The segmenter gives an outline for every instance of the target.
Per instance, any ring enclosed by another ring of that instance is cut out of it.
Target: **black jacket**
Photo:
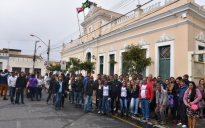
[[[53,88],[53,92],[54,94],[58,92],[59,92],[60,86],[59,82],[56,82],[56,84],[54,84]],[[66,89],[65,85],[66,84],[62,83],[62,93],[64,93]]]
[[[89,80],[89,81],[86,82],[85,87],[85,95],[92,96],[93,95],[93,91],[95,87],[94,88],[94,83]],[[92,83],[92,87],[91,85]]]
[[[69,84],[67,83],[69,83],[69,79],[67,78],[65,78],[65,80],[63,82],[64,85],[62,86],[65,86],[65,90],[69,91],[68,88]]]
[[[25,88],[27,84],[26,79],[25,77],[18,77],[16,83],[16,88],[20,87]]]
[[[94,83],[95,88],[93,88],[97,91],[99,87],[98,80],[97,78],[94,82]],[[104,84],[104,80],[102,79],[101,78],[102,84]]]
[[[53,93],[53,88],[56,83],[57,85],[57,81],[55,79],[51,79],[50,81],[49,92],[52,91]]]
[[[131,88],[130,93],[130,98],[139,98],[139,86],[138,84],[135,90]],[[131,85],[130,84],[130,86],[131,86]]]
[[[122,83],[117,80],[113,80],[115,81],[110,81],[108,85],[112,86],[111,87],[112,92],[111,95],[117,96],[119,92],[119,90],[122,85]]]
[[[118,94],[118,98],[121,98],[121,91],[122,85],[119,89]],[[129,98],[130,96],[129,90],[125,87],[127,92],[127,94],[126,98]]]
[[[83,82],[81,81],[77,82],[79,81],[75,81],[73,87],[75,88],[75,92],[82,92],[83,88]]]
[[[110,85],[106,85],[109,87],[109,93],[108,97],[111,97],[112,92],[111,88],[112,89]],[[104,84],[103,86],[101,95],[102,95],[103,98],[103,92]]]

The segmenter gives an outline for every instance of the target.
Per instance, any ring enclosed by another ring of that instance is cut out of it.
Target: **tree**
[[[123,66],[124,66],[123,69],[129,73],[132,74],[141,74],[144,70],[145,72],[145,70],[147,66],[150,66],[155,63],[152,61],[150,57],[148,58],[146,58],[146,50],[144,49],[142,49],[142,47],[138,45],[136,45],[130,44],[132,45],[129,45],[125,48],[125,52],[123,54],[123,60],[124,58],[123,63],[124,63]]]
[[[62,65],[58,64],[54,66],[53,66],[51,63],[49,68],[48,66],[48,70],[51,71],[58,71],[66,73],[66,71],[68,71],[69,68],[69,73],[74,74],[75,74],[76,71],[80,71],[80,73],[83,69],[84,70],[90,73],[94,73],[95,66],[95,62],[91,62],[85,61],[87,62],[81,62],[78,58],[72,57],[71,57],[67,63],[66,61],[66,70],[62,70],[64,71],[61,70],[61,66]]]
[[[75,74],[76,71],[80,71],[80,73],[83,69],[83,66],[81,62],[78,58],[72,57],[70,58],[69,59],[70,66],[73,65],[71,66],[73,67],[69,68],[69,73],[74,74]]]
[[[82,63],[82,66],[83,70],[87,71],[89,73],[96,73],[94,72],[95,68],[95,64],[97,63],[93,62],[85,61],[86,62]]]
[[[65,73],[66,73],[66,70],[61,70],[61,65],[60,64],[52,65],[51,63],[49,68],[48,66],[48,70],[52,72],[55,71],[59,71]]]

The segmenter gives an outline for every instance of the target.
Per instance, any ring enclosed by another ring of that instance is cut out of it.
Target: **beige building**
[[[62,50],[61,56],[61,60],[69,60],[69,57],[76,57],[83,61],[89,61],[96,62],[96,68],[94,76],[99,73],[111,75],[116,74],[122,74],[123,64],[122,53],[125,52],[125,47],[130,44],[141,45],[143,49],[146,49],[146,56],[151,57],[155,64],[147,67],[142,76],[146,76],[151,73],[155,76],[159,75],[166,79],[172,76],[176,77],[188,73],[188,51],[204,50],[205,46],[205,37],[203,33],[205,33],[205,10],[192,0],[166,0],[163,4],[159,2],[152,5],[146,8],[142,7],[130,13],[126,16],[97,7],[92,7],[86,17],[85,21],[81,24],[84,28],[83,37],[75,40],[65,45]],[[205,59],[203,55],[200,55],[195,59],[204,63]],[[111,58],[119,63],[112,65],[108,63]],[[85,76],[87,72],[83,72]]]
[[[10,72],[11,71],[16,71],[20,73],[22,71],[28,73],[32,73],[33,71],[33,57],[35,56],[29,55],[21,55],[21,50],[13,49],[9,49],[9,50],[4,48],[3,50],[0,50],[0,69],[2,69],[3,70],[8,68]],[[34,72],[39,72],[39,74],[44,75],[44,61],[42,57],[38,56],[36,56],[35,67]]]

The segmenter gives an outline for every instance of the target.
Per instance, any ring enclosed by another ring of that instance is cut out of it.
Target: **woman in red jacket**
[[[150,103],[152,102],[153,98],[153,87],[147,83],[147,79],[145,78],[143,78],[143,82],[140,87],[139,94],[139,99],[141,102],[141,107],[143,115],[143,120],[147,120],[145,121],[148,122],[150,114]]]

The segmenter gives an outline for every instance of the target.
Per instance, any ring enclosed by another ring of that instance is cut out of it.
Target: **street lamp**
[[[34,56],[33,61],[33,74],[34,72],[35,67],[35,63],[36,51],[37,51],[36,48],[37,43],[41,41],[36,41],[35,44]],[[39,47],[38,46],[38,48],[39,48]]]
[[[47,46],[46,43],[41,40],[38,36],[31,34],[30,35],[30,36],[38,38],[41,42],[42,42],[48,47],[47,52],[47,66],[49,66],[49,58],[50,46],[50,41],[49,39],[49,44]]]

